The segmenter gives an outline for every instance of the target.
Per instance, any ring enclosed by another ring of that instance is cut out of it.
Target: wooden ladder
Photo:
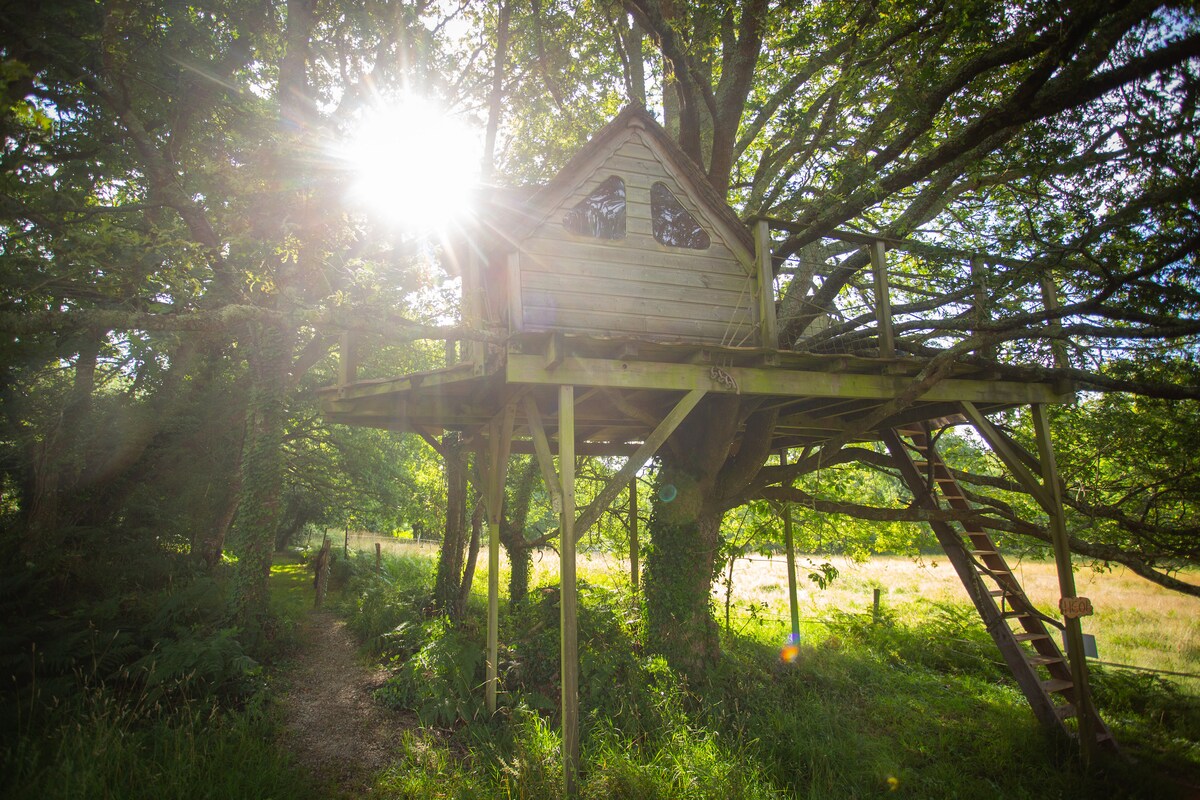
[[[1017,579],[985,529],[974,523],[953,524],[934,520],[930,524],[1038,720],[1052,733],[1074,738],[1076,734],[1066,721],[1075,717],[1077,729],[1095,737],[1095,744],[1115,752],[1116,741],[1089,701],[1081,713],[1070,666],[1049,626],[1062,628],[1057,621],[1045,616],[1030,602]],[[931,509],[939,509],[939,497],[954,510],[972,509],[960,486],[938,454],[925,425],[905,427],[884,433],[883,439],[919,505]]]

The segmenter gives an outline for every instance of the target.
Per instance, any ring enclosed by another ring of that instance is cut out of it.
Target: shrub
[[[415,710],[423,725],[447,727],[459,721],[471,721],[485,716],[479,690],[483,682],[484,650],[473,638],[454,628],[442,617],[426,623],[422,632],[425,643],[411,658],[396,658],[397,668],[382,687],[376,691],[376,697],[389,705]]]

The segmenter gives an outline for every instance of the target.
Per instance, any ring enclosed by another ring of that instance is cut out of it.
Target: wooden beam
[[[557,331],[552,332],[547,343],[545,357],[545,365],[547,370],[554,370],[562,361],[565,356],[565,339],[562,332]]]
[[[769,223],[763,219],[755,224],[754,233],[758,291],[758,314],[761,342],[761,347],[769,349],[778,349],[779,343],[774,292],[774,277]]]
[[[519,383],[669,390],[701,389],[713,392],[781,396],[887,400],[896,397],[912,383],[906,376],[851,373],[839,373],[746,367],[724,367],[716,374],[709,365],[613,360],[569,356],[553,371],[545,370],[543,356],[512,353],[507,358],[506,376],[508,383]],[[919,398],[924,401],[961,401],[1018,404],[1063,402],[1065,398],[1052,384],[1009,381],[990,381],[948,378],[938,382]]]
[[[523,398],[524,408],[528,422],[535,452],[547,490],[556,505],[560,507],[562,496],[562,487],[553,465],[553,458],[539,409],[535,398],[531,392]]]
[[[1077,597],[1059,480],[1049,421],[1043,405],[1033,405],[1032,412],[1045,487],[1053,510],[1049,510],[1050,528],[1060,588],[1060,595],[1064,600]],[[1097,744],[1092,722],[1095,713],[1088,683],[1088,677],[1080,617],[1064,613],[1065,637],[1074,688],[1082,756],[1086,762],[1094,753]]]
[[[618,473],[606,483],[604,487],[574,523],[576,539],[581,538],[612,502],[624,486],[635,477],[637,472],[656,452],[706,394],[706,390],[696,389],[686,394],[638,449],[626,462]]]
[[[879,332],[879,356],[892,358],[895,354],[895,344],[891,313],[890,294],[888,283],[886,256],[886,244],[881,240],[873,240],[870,246],[870,254],[873,270],[877,321]]]
[[[559,390],[559,460],[563,502],[560,518],[560,638],[562,739],[564,779],[564,793],[567,798],[575,797],[579,752],[578,707],[578,653],[577,598],[574,525],[575,515],[574,386],[564,385]]]
[[[484,473],[489,547],[487,656],[486,671],[486,706],[490,714],[496,710],[498,652],[499,562],[499,535],[509,452],[516,409],[516,403],[510,401],[490,425],[487,467]]]
[[[1042,483],[1026,465],[1016,451],[985,415],[972,403],[965,401],[962,405],[966,414],[979,434],[1009,469],[1014,476],[1048,514],[1055,514],[1053,496]]]

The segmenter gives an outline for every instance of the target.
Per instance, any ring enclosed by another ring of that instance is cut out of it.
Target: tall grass
[[[32,711],[16,737],[0,751],[0,797],[75,800],[82,798],[145,798],[149,800],[197,800],[227,798],[314,797],[304,779],[274,746],[272,714],[259,705],[239,710],[223,709],[214,699],[177,703],[170,710],[143,697],[133,701],[120,698],[115,691],[93,686],[58,705]]]

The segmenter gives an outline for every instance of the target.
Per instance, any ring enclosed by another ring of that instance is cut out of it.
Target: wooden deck
[[[712,394],[736,393],[761,399],[762,407],[778,406],[781,410],[771,449],[814,445],[862,426],[862,421],[903,392],[929,362],[913,357],[871,358],[662,343],[578,335],[526,334],[512,338],[506,348],[494,348],[484,363],[466,363],[389,379],[360,381],[321,390],[322,411],[330,421],[436,436],[447,430],[470,432],[482,429],[505,407],[529,394],[544,411],[552,432],[559,385],[576,386],[576,436],[579,455],[629,455],[687,392],[699,389]],[[1026,404],[1070,402],[1072,387],[1032,381],[1003,380],[960,363],[912,404],[853,438],[860,441],[879,440],[882,430],[959,414],[961,401],[971,402],[985,412]],[[532,436],[523,413],[518,413],[512,452],[532,452]]]

